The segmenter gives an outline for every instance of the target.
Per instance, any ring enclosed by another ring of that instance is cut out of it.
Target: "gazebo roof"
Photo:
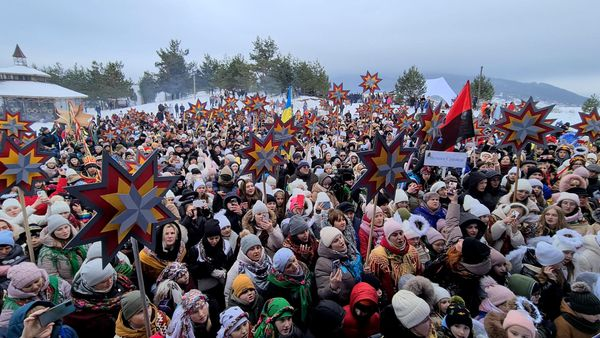
[[[0,74],[23,75],[35,76],[42,77],[50,78],[50,75],[36,69],[30,67],[19,65],[13,65],[15,66],[4,67],[0,68]]]
[[[61,99],[72,98],[87,98],[87,95],[51,83],[27,81],[0,81],[0,97],[31,98],[57,98]]]

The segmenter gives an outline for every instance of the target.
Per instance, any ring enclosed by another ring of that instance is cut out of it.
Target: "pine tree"
[[[153,102],[155,99],[156,95],[159,91],[155,75],[147,71],[143,75],[139,82],[140,93],[142,97],[142,103],[146,103]]]
[[[489,78],[485,77],[485,75],[477,75],[471,83],[471,92],[473,96],[478,96],[478,101],[487,101],[491,100],[495,92],[494,86]],[[480,90],[480,95],[478,94]]]
[[[178,40],[171,40],[167,49],[160,48],[157,52],[160,60],[154,64],[158,68],[157,81],[159,90],[169,93],[174,97],[180,97],[184,94],[189,93],[192,87],[192,83],[191,72],[194,67],[194,63],[186,63],[185,56],[189,55],[189,50],[180,48],[181,42]]]
[[[199,88],[208,90],[212,93],[217,87],[216,78],[220,65],[219,61],[206,54],[202,63],[200,64],[198,74]]]
[[[253,68],[256,75],[258,87],[267,93],[278,92],[278,83],[274,76],[273,71],[275,64],[275,59],[277,55],[278,48],[274,40],[270,37],[263,39],[257,37],[253,44],[253,50],[250,54],[250,60],[254,61]]]
[[[242,55],[240,53],[234,57],[221,63],[216,74],[216,82],[219,88],[237,92],[244,91],[242,92],[247,92],[256,87],[256,78],[251,65],[247,63]]]
[[[582,108],[583,112],[588,113],[590,113],[594,108],[598,109],[600,105],[600,99],[598,95],[594,94],[593,94],[583,103]]]
[[[425,79],[423,75],[416,66],[411,66],[407,71],[406,69],[400,77],[399,77],[395,86],[395,92],[398,101],[403,102],[406,100],[414,100],[426,93],[426,83]]]

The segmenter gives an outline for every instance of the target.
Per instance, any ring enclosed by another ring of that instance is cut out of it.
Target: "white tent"
[[[427,90],[425,94],[426,97],[435,96],[441,97],[448,105],[452,105],[453,101],[457,95],[452,89],[447,82],[444,77],[440,77],[433,79],[427,79],[426,82]]]

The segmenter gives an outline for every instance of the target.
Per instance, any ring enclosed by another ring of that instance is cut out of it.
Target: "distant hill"
[[[495,97],[505,100],[526,99],[533,95],[534,100],[550,103],[554,103],[569,106],[581,106],[587,98],[567,90],[544,83],[539,83],[535,82],[529,83],[525,83],[511,80],[491,78],[495,88]],[[473,76],[469,76],[441,73],[425,73],[425,78],[435,78],[443,76],[455,92],[458,93],[467,80],[472,80]],[[353,92],[359,92],[361,89],[357,86],[360,82],[360,77],[356,74],[350,75],[346,74],[330,75],[330,81],[338,83],[343,81],[345,89],[349,89]],[[386,74],[379,74],[384,77],[380,85],[382,89],[388,91],[393,90],[397,77],[391,78],[386,76]]]

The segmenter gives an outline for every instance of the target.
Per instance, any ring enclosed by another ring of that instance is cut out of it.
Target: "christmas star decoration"
[[[22,138],[25,134],[33,132],[31,128],[32,122],[22,119],[21,113],[19,112],[12,113],[7,111],[4,117],[0,119],[0,133],[4,132],[5,135],[9,137],[14,137],[18,139]]]
[[[158,177],[158,153],[154,152],[150,157],[138,170],[134,175],[129,174],[120,164],[107,153],[103,154],[102,180],[97,183],[68,187],[67,191],[74,197],[98,211],[92,218],[66,246],[69,248],[98,241],[102,241],[102,252],[103,266],[107,265],[129,239],[133,237],[152,250],[155,246],[156,240],[155,228],[176,219],[162,203],[165,193],[175,184],[177,178],[173,176]]]
[[[338,84],[337,86],[334,82],[333,86],[333,90],[328,91],[328,99],[333,101],[334,105],[340,105],[344,102],[343,101],[347,99],[347,96],[349,92],[349,90],[344,90],[343,87],[343,83]]]
[[[403,148],[404,134],[402,133],[395,138],[389,146],[384,137],[380,133],[376,133],[373,140],[372,149],[356,153],[367,169],[362,176],[356,181],[353,188],[366,188],[368,201],[372,200],[375,195],[383,188],[389,195],[393,196],[398,183],[407,180],[407,175],[404,169],[404,165],[416,149],[412,148]]]
[[[267,98],[268,97],[257,94],[251,97],[250,98],[251,101],[250,106],[250,111],[259,114],[266,112],[266,106],[270,105],[267,101]]]
[[[225,105],[224,105],[227,111],[232,112],[234,112],[237,108],[237,104],[238,100],[234,97],[228,97],[226,98],[225,99]]]
[[[80,127],[81,128],[88,128],[94,116],[93,114],[88,114],[84,111],[83,104],[76,105],[73,101],[68,101],[68,110],[63,110],[56,108],[58,119],[54,120],[57,122],[65,125],[65,130],[68,135],[73,131],[74,126],[78,131]]]
[[[211,115],[212,119],[219,123],[223,122],[228,116],[228,112],[226,106],[219,106],[213,109],[212,108]]]
[[[361,77],[363,81],[360,85],[363,89],[363,93],[367,91],[371,93],[375,91],[380,89],[378,84],[382,81],[382,79],[378,77],[378,73],[373,74],[372,76],[368,70],[365,75],[361,75]]]
[[[415,126],[416,122],[414,115],[409,115],[405,113],[401,113],[398,119],[399,123],[397,124],[397,128],[398,128],[400,132],[404,132],[404,133],[408,132]]]
[[[316,136],[319,130],[319,122],[316,116],[314,115],[309,116],[311,117],[305,117],[303,125],[304,136],[308,137],[312,137]]]
[[[40,167],[51,157],[50,153],[43,152],[39,150],[39,138],[26,144],[17,145],[12,138],[6,138],[2,143],[2,148],[0,152],[0,195],[9,192],[12,187],[16,186],[20,188],[27,194],[33,190],[32,187],[36,181],[42,181],[46,179],[46,174]]]
[[[589,113],[579,112],[580,117],[582,122],[576,124],[571,127],[577,129],[577,134],[581,136],[589,136],[591,142],[597,141],[600,136],[600,116],[596,107]]]
[[[507,147],[512,148],[515,152],[519,152],[526,145],[529,143],[544,147],[546,143],[545,135],[560,131],[559,129],[545,121],[552,110],[554,106],[549,106],[538,109],[535,104],[531,97],[519,111],[512,112],[502,108],[502,118],[496,122],[495,128],[504,133],[500,143],[502,147]]]
[[[129,173],[133,175],[143,164],[147,162],[147,161],[150,157],[151,153],[150,155],[145,154],[144,152],[138,151],[135,160],[128,160],[124,162],[125,166],[125,167]]]
[[[434,109],[431,108],[432,105],[430,101],[425,113],[419,116],[420,120],[421,126],[420,130],[416,132],[416,136],[417,136],[419,140],[419,144],[424,143],[430,143],[433,139],[439,135],[439,129],[444,121],[445,114],[441,113],[441,103]]]
[[[299,129],[295,125],[295,118],[293,117],[287,121],[283,122],[280,116],[276,114],[274,118],[274,122],[272,128],[274,135],[274,140],[280,143],[282,148],[285,152],[289,152],[292,144],[297,148],[299,147],[299,143],[295,136]]]
[[[372,114],[378,113],[380,112],[382,108],[381,106],[382,102],[380,99],[376,98],[373,99],[369,98],[366,103],[367,109],[367,111],[371,113]]]
[[[188,112],[195,118],[200,119],[205,117],[208,116],[209,110],[206,108],[207,104],[206,102],[202,102],[198,99],[196,103],[195,104],[189,103],[188,103],[190,107],[187,111]]]
[[[117,135],[114,130],[110,129],[105,131],[102,133],[102,138],[110,142],[116,140],[117,136]]]
[[[259,179],[265,173],[274,174],[276,166],[283,163],[283,158],[280,154],[280,150],[281,143],[275,140],[272,128],[261,140],[254,133],[250,133],[249,146],[240,150],[248,162],[244,168],[241,175],[247,174],[251,174],[255,179]]]

